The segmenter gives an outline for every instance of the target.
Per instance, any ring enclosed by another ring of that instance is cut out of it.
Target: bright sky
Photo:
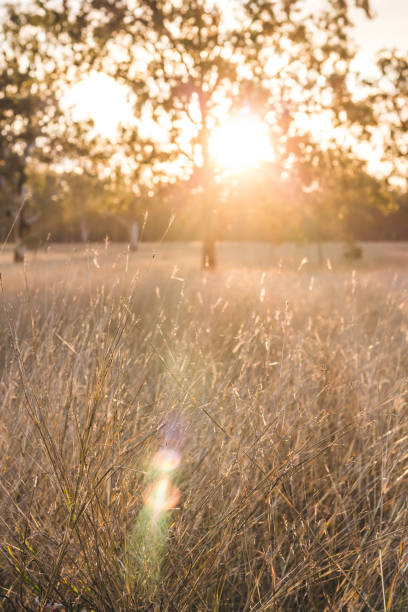
[[[383,48],[396,47],[403,51],[408,51],[408,0],[370,0],[376,17],[372,20],[367,20],[361,11],[355,11],[355,25],[354,38],[360,50],[355,63],[356,69],[368,75],[373,72],[373,59],[376,52]],[[124,90],[109,77],[94,72],[84,82],[77,84],[66,98],[65,103],[73,107],[74,117],[79,119],[91,116],[95,124],[95,131],[114,139],[118,123],[131,121],[131,110],[127,103]],[[213,145],[218,151],[218,160],[223,166],[223,159],[233,159],[235,135],[241,131],[232,120],[224,130],[213,136]],[[265,136],[258,125],[244,126],[248,135],[249,150],[261,149],[264,156],[266,151]],[[312,10],[325,6],[327,0],[306,0]],[[231,0],[217,0],[227,5]],[[241,159],[235,165],[239,168],[243,163]],[[31,0],[26,0],[28,5]]]
[[[362,11],[356,12],[356,20],[355,39],[360,49],[356,65],[362,71],[371,71],[372,59],[375,53],[382,48],[394,46],[408,51],[408,37],[407,33],[408,19],[408,0],[372,0],[372,4],[376,17],[372,20],[364,19]],[[124,93],[112,80],[102,75],[93,74],[88,81],[87,86],[79,84],[69,98],[69,102],[80,99],[76,113],[79,117],[90,112],[95,122],[95,129],[102,132],[107,136],[113,136],[119,117],[123,122],[130,117],[130,112],[126,105]],[[326,0],[309,0],[310,4],[316,7],[316,2],[324,6]]]
[[[356,25],[354,36],[360,50],[356,59],[355,66],[358,70],[367,74],[367,76],[371,76],[373,72],[373,58],[378,51],[385,48],[396,48],[401,51],[408,52],[408,38],[407,34],[408,18],[408,0],[372,0],[372,6],[375,14],[375,18],[371,20],[364,18],[361,12],[357,13],[355,21]]]
[[[408,51],[408,38],[407,34],[408,18],[408,0],[372,0],[372,5],[376,15],[375,19],[369,21],[360,17],[358,19],[356,35],[356,39],[363,53],[373,53],[382,48],[393,46],[398,47],[402,50]]]
[[[64,99],[64,104],[68,107],[72,107],[73,116],[75,120],[80,120],[88,117],[92,117],[95,127],[95,131],[102,134],[108,138],[114,139],[119,121],[125,123],[131,121],[132,117],[132,111],[126,100],[125,90],[111,78],[106,75],[93,71],[90,76],[73,87],[69,94]]]

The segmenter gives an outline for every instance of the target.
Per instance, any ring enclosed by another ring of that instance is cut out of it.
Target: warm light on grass
[[[144,243],[132,258],[122,244],[98,248],[98,266],[93,265],[91,249],[53,245],[35,259],[28,257],[25,269],[9,262],[10,251],[0,254],[2,268],[0,374],[0,609],[9,610],[212,610],[325,611],[407,610],[407,588],[408,326],[408,245],[365,244],[362,262],[340,262],[340,244],[323,246],[332,264],[318,267],[315,251],[307,246],[220,243],[220,268],[212,276],[198,272],[199,245],[168,243],[161,245]]]

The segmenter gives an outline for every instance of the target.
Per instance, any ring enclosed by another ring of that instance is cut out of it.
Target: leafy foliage
[[[76,67],[85,72],[91,66],[108,74],[128,87],[134,110],[134,123],[122,129],[119,146],[132,161],[132,176],[136,184],[152,189],[159,184],[191,178],[195,190],[201,190],[201,212],[204,241],[212,249],[215,236],[213,211],[219,208],[216,186],[220,172],[209,155],[210,131],[224,123],[228,116],[249,112],[268,124],[279,175],[301,181],[303,186],[310,187],[321,150],[319,139],[313,132],[313,118],[323,114],[333,125],[354,126],[355,137],[365,137],[372,118],[362,103],[355,101],[347,79],[354,50],[351,40],[350,2],[332,0],[319,12],[310,12],[301,0],[282,0],[273,3],[263,0],[224,4],[207,0],[194,0],[186,4],[165,0],[143,0],[139,2],[88,0],[79,6],[65,2],[57,11],[54,5],[42,1],[35,3],[47,33],[62,46],[72,45]],[[355,2],[368,16],[370,12],[369,2]],[[338,142],[332,141],[324,146],[339,147]]]

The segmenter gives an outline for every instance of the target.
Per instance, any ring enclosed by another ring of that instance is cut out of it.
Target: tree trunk
[[[22,243],[20,243],[15,246],[14,251],[14,262],[17,263],[24,263],[25,260],[26,248]]]
[[[206,119],[207,111],[203,96],[201,100],[202,125],[201,138],[201,143],[203,156],[202,177],[202,185],[203,189],[202,198],[202,207],[201,214],[203,233],[202,258],[201,263],[203,270],[214,270],[217,262],[216,255],[216,220],[215,197],[214,170],[209,149],[209,140],[210,134],[207,125]]]
[[[211,207],[210,202],[206,201],[204,204],[203,217],[204,233],[202,247],[202,268],[211,270],[216,268],[216,248],[215,225],[215,212]]]
[[[214,239],[210,240],[203,240],[202,257],[202,265],[203,269],[215,269],[216,265],[216,243]]]
[[[317,243],[317,257],[318,263],[320,266],[323,265],[323,247],[321,242],[319,240]]]
[[[207,124],[207,112],[206,97],[205,93],[201,91],[199,95],[199,99],[201,115],[201,132],[199,138],[202,149],[202,186],[203,190],[202,197],[202,208],[201,212],[203,233],[202,252],[202,269],[213,270],[216,266],[216,235],[215,218],[216,214],[215,205],[215,195],[214,170],[209,149],[209,141],[210,133]]]
[[[25,227],[25,223],[23,217],[23,210],[25,199],[26,194],[25,190],[25,186],[23,185],[20,190],[19,199],[19,207],[14,213],[13,224],[13,236],[15,245],[14,250],[14,263],[24,263],[25,260],[26,248],[22,242],[22,239]]]
[[[27,142],[21,159],[18,182],[17,185],[17,203],[16,210],[14,214],[13,225],[14,223],[13,232],[15,244],[14,255],[14,261],[17,263],[23,263],[25,259],[26,248],[22,241],[24,234],[28,232],[30,228],[30,224],[24,219],[24,208],[26,201],[26,184],[27,176],[26,171],[27,161],[32,150],[35,144],[35,136],[34,139]]]
[[[89,239],[89,231],[87,221],[85,217],[86,216],[81,216],[80,220],[79,225],[81,240],[82,243],[87,243]]]
[[[139,237],[139,230],[138,223],[135,221],[130,224],[130,236],[129,247],[131,251],[137,251],[138,249]]]

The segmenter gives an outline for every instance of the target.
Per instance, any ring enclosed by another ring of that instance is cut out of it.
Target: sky
[[[357,20],[356,40],[364,53],[373,53],[383,47],[395,46],[406,51],[408,50],[408,0],[370,0],[376,15],[375,19],[369,21],[360,16]],[[326,0],[307,0],[311,6],[324,6]],[[16,2],[22,0],[0,0],[0,8],[10,2]],[[24,0],[29,5],[31,0]],[[221,0],[225,2],[229,0]]]
[[[372,7],[374,12],[374,18],[369,21],[361,10],[354,13],[355,23],[354,37],[358,47],[359,51],[354,67],[357,71],[364,73],[367,77],[376,75],[374,64],[375,53],[384,48],[396,47],[403,51],[408,51],[408,0],[371,0]],[[66,102],[73,104],[76,108],[75,115],[79,118],[91,114],[95,124],[96,131],[101,133],[110,138],[115,138],[119,115],[124,122],[131,120],[132,112],[125,99],[125,94],[121,87],[104,75],[93,73],[86,81],[77,85],[67,97]],[[311,10],[325,6],[327,0],[305,0]],[[230,0],[218,0],[226,3]],[[96,98],[100,102],[95,105]],[[115,107],[115,113],[110,112]],[[0,4],[5,0],[0,0]]]
[[[355,37],[362,53],[370,55],[382,48],[393,46],[408,52],[408,0],[370,0],[376,16],[371,21],[363,17],[363,12],[359,10],[356,16],[356,26]],[[325,0],[306,0],[312,8],[317,6],[321,7],[325,5]],[[0,8],[11,2],[21,2],[21,0],[0,0]],[[23,0],[29,5],[31,0]],[[220,0],[227,3],[230,0]]]
[[[374,69],[373,65],[376,52],[383,48],[397,47],[400,51],[408,52],[408,0],[371,0],[375,18],[371,20],[366,19],[362,11],[355,11],[355,24],[354,37],[359,49],[355,69],[372,77]],[[131,117],[131,112],[126,102],[124,91],[110,79],[104,75],[93,73],[85,84],[78,84],[67,98],[66,103],[77,107],[76,112],[78,118],[89,114],[89,108],[92,107],[92,115],[95,122],[96,131],[102,132],[107,136],[113,137],[116,131],[118,115],[124,120]],[[325,6],[327,0],[305,0],[311,10],[320,8]],[[6,0],[0,0],[0,8],[6,4]],[[110,113],[112,108],[116,109],[115,114]],[[217,0],[226,3],[231,0]],[[31,0],[25,0],[29,5]],[[95,106],[95,99],[99,101]]]
[[[363,53],[372,54],[382,48],[397,47],[404,51],[408,51],[408,0],[372,0],[372,5],[376,16],[373,20],[369,20],[359,17],[357,23],[357,27],[355,35],[356,41]]]

